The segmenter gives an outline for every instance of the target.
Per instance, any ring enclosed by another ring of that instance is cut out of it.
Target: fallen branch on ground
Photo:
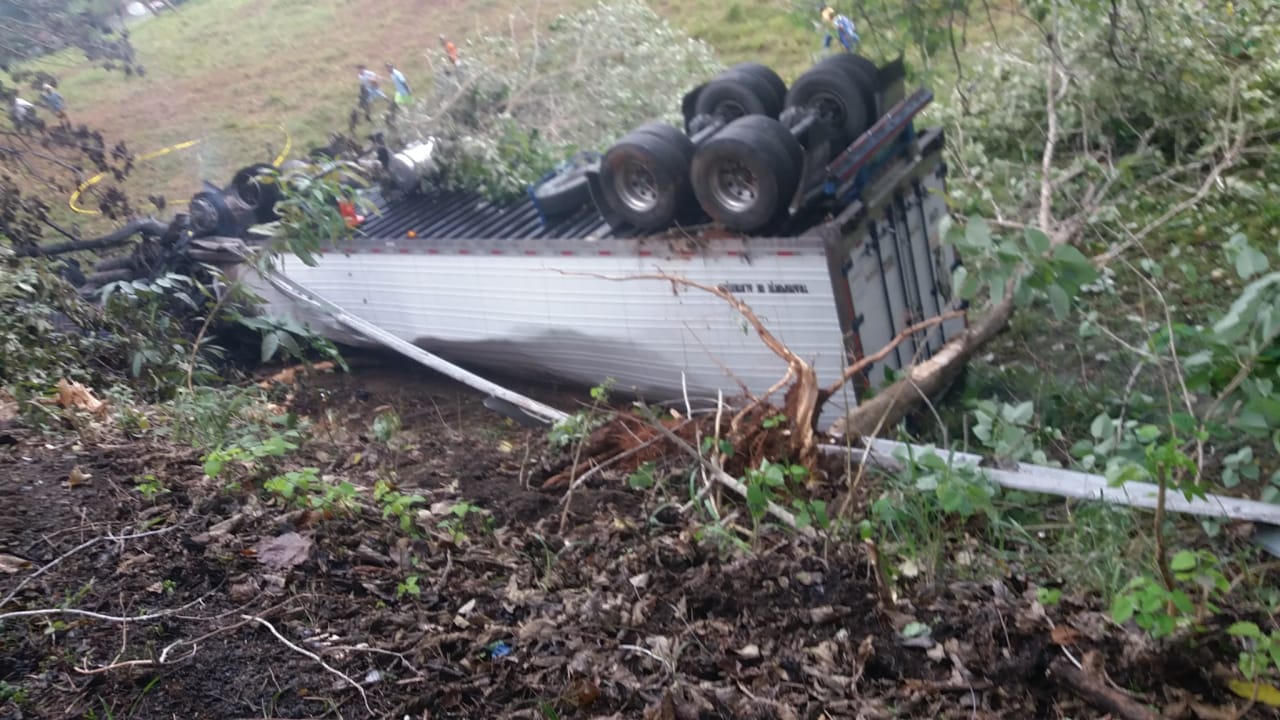
[[[1104,683],[1089,676],[1084,670],[1076,668],[1059,657],[1050,665],[1050,673],[1064,685],[1075,692],[1097,709],[1127,720],[1159,720],[1161,715],[1143,706],[1126,694],[1108,687]]]
[[[345,674],[329,665],[317,655],[293,643],[287,639],[268,621],[259,617],[248,615],[241,615],[242,619],[260,624],[267,628],[278,640],[292,650],[312,659],[321,665],[326,671],[339,677],[355,688],[360,694],[368,713],[373,714],[366,692],[361,685]]]
[[[42,575],[64,560],[78,552],[102,541],[122,541],[166,533],[180,527],[180,522],[163,528],[134,534],[118,536],[106,535],[91,539],[73,548],[40,568],[25,578],[0,600],[0,607],[7,605],[23,588],[38,577]]]

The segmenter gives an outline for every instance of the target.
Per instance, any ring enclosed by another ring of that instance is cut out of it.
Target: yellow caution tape
[[[79,201],[84,191],[101,181],[108,174],[104,172],[96,174],[80,184],[68,199],[68,205],[71,210],[77,213],[87,215],[99,215],[100,211],[83,208],[79,206]],[[181,142],[153,151],[146,153],[135,158],[135,162],[145,162],[175,152],[187,149],[201,143],[202,139],[195,139]],[[271,163],[276,167],[280,167],[287,157],[291,149],[293,138],[283,124],[276,126],[284,135],[285,141],[283,149]]]

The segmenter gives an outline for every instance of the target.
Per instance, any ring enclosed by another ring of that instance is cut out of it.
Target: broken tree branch
[[[1131,697],[1092,678],[1085,671],[1076,668],[1059,658],[1050,665],[1050,673],[1096,708],[1126,720],[1159,720],[1161,715],[1141,705]]]
[[[1241,119],[1235,138],[1224,151],[1222,156],[1211,168],[1194,193],[1171,207],[1165,212],[1119,245],[1093,258],[1094,265],[1103,267],[1144,239],[1171,220],[1197,205],[1206,198],[1214,186],[1220,183],[1222,174],[1235,165],[1245,152],[1245,145],[1251,135],[1247,126]],[[1234,90],[1236,86],[1236,80],[1233,76],[1232,85]]]
[[[853,410],[833,424],[832,433],[839,435],[861,436],[873,434],[878,427],[893,427],[915,409],[921,397],[938,395],[958,376],[964,366],[977,350],[1007,326],[1014,309],[1013,297],[1006,297],[975,323],[931,358],[908,368],[903,377],[886,387],[873,397],[863,401]]]
[[[723,300],[749,323],[765,345],[788,365],[788,372],[796,377],[796,382],[788,392],[784,410],[795,425],[790,439],[791,451],[798,463],[811,471],[816,468],[816,420],[820,397],[816,374],[812,366],[797,355],[768,329],[749,305],[727,290],[691,280],[681,276],[663,272],[616,276],[593,273],[579,273],[557,270],[561,275],[593,277],[610,281],[659,280],[669,282],[673,285],[697,289],[711,294]]]
[[[14,248],[13,252],[16,257],[45,257],[79,251],[105,249],[125,244],[137,233],[141,233],[159,236],[164,234],[170,226],[152,217],[138,219],[109,234],[96,238],[34,247]]]
[[[361,685],[345,674],[329,665],[319,656],[293,643],[287,639],[268,621],[259,617],[248,615],[241,615],[242,619],[260,624],[267,628],[278,640],[290,649],[319,663],[326,671],[339,677],[345,681],[359,692],[366,708],[372,716],[373,713],[366,692]]]
[[[91,539],[75,547],[56,558],[26,577],[0,600],[0,607],[7,605],[25,586],[69,557],[99,542],[106,541],[122,542],[128,540],[166,533],[181,527],[180,522],[160,529],[126,535],[115,536],[108,534]]]
[[[944,313],[913,325],[904,329],[892,340],[877,352],[862,358],[846,367],[840,380],[829,386],[824,392],[828,395],[835,394],[847,382],[870,366],[885,359],[896,348],[908,339],[922,331],[952,319],[965,316],[965,311],[957,310]]]

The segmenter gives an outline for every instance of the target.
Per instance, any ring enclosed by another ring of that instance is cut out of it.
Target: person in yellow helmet
[[[836,36],[847,52],[855,52],[860,40],[853,22],[845,15],[836,13],[834,9],[828,6],[821,11],[822,22],[835,30]],[[824,39],[823,48],[830,47],[833,36],[829,31]]]

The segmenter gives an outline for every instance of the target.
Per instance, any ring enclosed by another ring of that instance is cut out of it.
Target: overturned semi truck
[[[495,204],[476,194],[414,185],[406,193],[371,197],[380,210],[308,265],[289,255],[279,259],[282,274],[371,324],[459,364],[589,385],[605,382],[653,401],[766,394],[785,375],[787,365],[762,343],[739,313],[716,295],[670,281],[674,276],[728,290],[744,301],[778,338],[815,367],[820,381],[831,382],[850,363],[889,345],[905,328],[962,308],[949,283],[960,258],[940,242],[939,226],[946,213],[942,130],[916,128],[915,117],[933,98],[926,88],[907,95],[900,61],[882,67],[852,54],[829,56],[787,86],[775,72],[758,64],[737,65],[684,95],[682,128],[656,121],[639,126],[594,158],[542,179],[523,200]],[[263,167],[241,169],[228,187],[199,193],[190,204],[192,233],[207,250],[225,242],[261,242],[250,226],[271,219],[279,188],[256,180]],[[858,396],[883,381],[890,371],[931,357],[966,327],[961,313],[899,343],[885,358],[857,375],[827,406],[823,423],[856,405]],[[227,259],[227,270],[264,297],[263,312],[291,316],[340,344],[369,345],[367,338],[266,282],[251,267]],[[417,147],[407,157],[384,156],[383,163],[430,163],[430,148]]]

